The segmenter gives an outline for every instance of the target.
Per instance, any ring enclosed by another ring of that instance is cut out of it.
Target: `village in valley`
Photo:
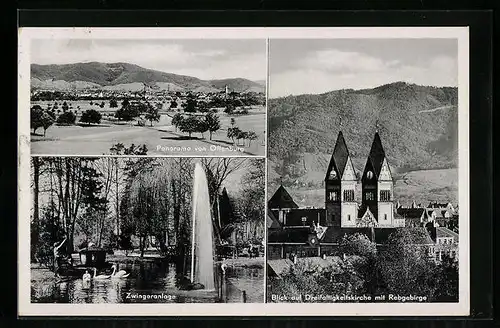
[[[280,185],[268,201],[267,225],[268,229],[268,302],[374,302],[378,301],[411,302],[437,302],[458,300],[459,217],[458,206],[444,200],[423,205],[414,201],[410,204],[401,205],[394,191],[394,181],[382,142],[383,136],[376,131],[360,180],[353,165],[346,140],[340,130],[324,179],[325,207],[299,206],[284,186]],[[361,193],[357,191],[360,183]]]
[[[134,90],[92,88],[79,90],[62,90],[33,87],[31,94],[31,108],[32,150],[38,154],[69,154],[77,152],[81,154],[89,153],[108,154],[114,146],[131,149],[140,154],[165,155],[186,155],[217,154],[222,156],[243,155],[264,155],[265,141],[265,93],[258,91],[247,91],[237,92],[225,85],[221,90],[202,88],[187,91],[169,84],[165,86],[161,83],[137,83]],[[88,142],[92,142],[92,147],[88,147]]]

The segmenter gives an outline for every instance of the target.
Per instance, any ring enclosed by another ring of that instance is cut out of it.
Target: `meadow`
[[[114,117],[115,108],[110,108],[108,101],[103,108],[94,104],[102,101],[93,102],[92,106],[89,101],[68,101],[69,110],[76,111],[77,122],[84,111],[90,109],[98,110],[103,116],[100,124],[96,125],[84,126],[79,125],[63,126],[55,124],[48,128],[45,136],[31,134],[31,148],[33,154],[56,155],[97,155],[108,154],[111,147],[118,142],[128,146],[145,144],[148,149],[148,155],[222,155],[226,156],[255,155],[263,156],[265,152],[266,121],[265,108],[261,106],[250,108],[248,114],[240,115],[228,115],[219,111],[221,129],[213,134],[211,141],[208,134],[193,133],[190,139],[186,133],[179,132],[171,123],[171,117],[177,112],[166,110],[160,111],[160,120],[150,126],[150,122],[146,122],[145,126],[139,126],[136,121],[127,122],[119,121]],[[258,136],[257,140],[249,141],[240,140],[234,143],[226,136],[232,117],[236,126],[245,131],[254,131]],[[46,109],[49,105],[53,106],[55,102],[42,101],[44,102],[33,102],[32,105],[39,105]],[[62,112],[62,102],[58,101],[59,108]]]

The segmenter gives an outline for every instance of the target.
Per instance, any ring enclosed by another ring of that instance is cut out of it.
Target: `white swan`
[[[90,281],[92,277],[90,273],[89,273],[87,269],[86,271],[83,275],[82,279],[84,280],[82,281]]]
[[[115,264],[113,264],[112,267],[113,271],[111,275],[111,278],[125,278],[129,276],[130,274],[123,270],[121,270],[117,272],[116,271],[117,268]]]
[[[221,266],[221,268],[224,276],[226,273],[227,265],[226,263],[222,263]]]
[[[97,270],[94,266],[94,272],[93,279],[100,280],[108,279],[112,276],[108,275],[96,275],[96,272]]]

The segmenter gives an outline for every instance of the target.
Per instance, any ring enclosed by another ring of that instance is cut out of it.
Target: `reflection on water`
[[[200,295],[197,291],[180,293],[176,277],[176,266],[172,263],[145,261],[125,264],[121,263],[119,268],[131,273],[129,277],[124,279],[114,279],[83,281],[81,278],[73,281],[59,283],[38,281],[32,283],[32,302],[51,303],[136,303],[140,302],[147,303],[184,303],[217,302],[214,298]],[[247,291],[247,302],[263,302],[263,268],[231,268],[227,273],[227,279],[236,289],[228,289],[227,301],[239,302],[240,289]],[[141,299],[136,296],[143,297],[151,297],[148,299]]]
[[[264,273],[262,268],[238,267],[231,267],[227,272],[226,278],[227,286],[227,290],[225,302],[233,303],[234,302],[241,302],[241,292],[246,291],[246,303],[262,303],[264,298]]]

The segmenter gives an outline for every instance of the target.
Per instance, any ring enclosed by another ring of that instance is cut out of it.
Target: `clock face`
[[[332,170],[330,173],[330,179],[334,179],[338,176],[337,175],[335,171],[336,170]]]
[[[373,172],[372,171],[368,171],[367,173],[367,177],[368,179],[372,179],[373,177]]]

